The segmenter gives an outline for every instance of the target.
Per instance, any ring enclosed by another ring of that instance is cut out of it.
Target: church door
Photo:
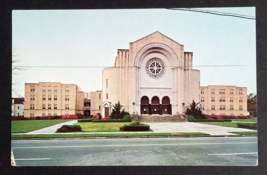
[[[152,114],[160,114],[160,110],[159,99],[157,96],[154,96],[152,99],[151,110]]]
[[[109,115],[109,107],[105,107],[105,117],[108,117]]]

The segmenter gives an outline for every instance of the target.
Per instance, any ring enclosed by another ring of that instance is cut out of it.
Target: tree
[[[257,101],[257,95],[256,94],[250,93],[251,94],[247,95],[247,110],[250,111],[256,111]]]
[[[130,114],[127,112],[125,112],[124,108],[121,112],[122,106],[121,104],[120,106],[120,102],[119,100],[117,104],[116,102],[114,106],[113,104],[113,108],[110,116],[111,119],[122,119],[125,115],[129,114],[128,115]]]
[[[193,101],[190,105],[190,108],[187,108],[186,114],[188,115],[192,115],[197,119],[205,118],[203,114],[202,113],[201,109],[197,108],[197,105],[194,100]]]

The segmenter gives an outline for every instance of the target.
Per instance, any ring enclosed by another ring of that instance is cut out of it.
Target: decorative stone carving
[[[146,70],[148,75],[152,78],[156,79],[160,78],[164,75],[165,71],[165,66],[162,60],[158,58],[153,58],[149,60],[146,65]]]

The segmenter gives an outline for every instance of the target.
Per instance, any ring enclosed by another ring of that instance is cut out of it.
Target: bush
[[[237,123],[238,128],[242,128],[251,129],[257,129],[257,123]]]
[[[120,101],[119,100],[117,104],[116,102],[114,106],[113,104],[113,108],[111,113],[110,116],[111,119],[122,119],[125,115],[129,115],[130,114],[123,109],[121,112],[122,105],[120,105]]]
[[[93,119],[79,119],[78,122],[92,122]]]
[[[131,116],[128,114],[126,115],[121,119],[127,122],[131,122]]]
[[[75,132],[82,131],[80,126],[74,125],[64,125],[60,128],[58,128],[56,132]]]
[[[93,115],[92,119],[101,119],[102,117],[100,113],[96,113],[98,114]]]
[[[188,117],[188,121],[191,122],[195,120],[194,116],[193,115],[189,115]]]
[[[139,122],[135,122],[128,125],[125,125],[121,127],[120,126],[120,131],[149,131],[150,127],[151,126],[144,124],[140,124]]]

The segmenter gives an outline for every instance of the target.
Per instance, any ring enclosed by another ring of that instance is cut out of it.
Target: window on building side
[[[54,95],[54,100],[57,100],[57,95]]]
[[[241,104],[239,107],[239,110],[243,110],[243,106]]]
[[[225,89],[220,89],[219,92],[219,94],[225,94]]]
[[[69,109],[69,104],[65,104],[65,109]]]
[[[30,95],[31,102],[32,101],[36,100],[35,99],[34,97],[36,97],[34,95]]]
[[[201,97],[201,102],[204,102],[204,97]]]
[[[30,91],[33,92],[35,91],[35,87],[34,86],[30,86]]]
[[[48,86],[48,92],[51,92],[51,86]]]
[[[57,113],[54,113],[54,116],[57,116]]]
[[[42,109],[45,109],[45,106],[47,105],[43,104],[42,105]]]
[[[211,97],[211,102],[215,102],[215,97]]]
[[[46,89],[45,88],[47,87],[43,86],[42,88],[42,92],[46,92]]]
[[[19,110],[19,105],[18,108]]]
[[[225,105],[220,105],[220,110],[225,110]]]
[[[30,109],[34,109],[34,104],[30,104]]]
[[[106,93],[106,99],[108,99],[108,93]]]
[[[231,102],[235,101],[233,99],[235,98],[231,97],[230,98],[230,102]]]
[[[239,98],[239,102],[242,102],[243,101],[242,98]]]
[[[42,116],[45,116],[45,113],[42,113]]]
[[[49,96],[48,94],[48,100],[51,100],[52,99],[50,94]]]
[[[57,92],[57,86],[54,86],[54,92]]]
[[[46,96],[44,95],[42,95],[42,100],[46,100]]]
[[[57,104],[54,104],[54,109],[57,109]]]
[[[215,110],[215,105],[212,105],[211,108],[211,110]]]
[[[69,92],[69,87],[67,85],[65,88],[65,92]]]
[[[106,89],[108,86],[108,79],[106,79]]]
[[[233,89],[230,89],[230,94],[233,94]]]
[[[101,105],[99,105],[99,110],[101,110]]]
[[[225,97],[220,97],[220,102],[225,102]]]
[[[232,105],[230,105],[230,110],[234,110],[234,106]]]
[[[69,95],[65,95],[65,101],[69,101]]]
[[[51,109],[51,104],[48,104],[48,109]]]
[[[101,94],[99,94],[99,99],[101,99]]]
[[[215,94],[215,89],[211,89],[211,94]]]

